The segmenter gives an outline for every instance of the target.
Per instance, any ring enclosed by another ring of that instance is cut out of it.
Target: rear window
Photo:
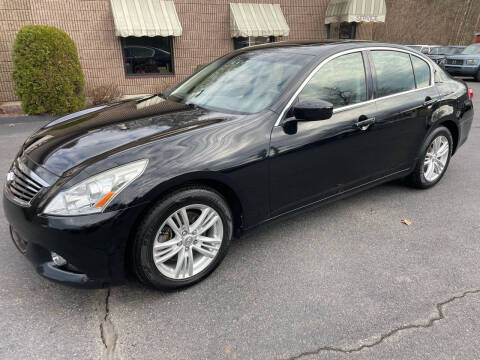
[[[371,51],[376,77],[377,98],[415,89],[416,88],[414,75],[409,53],[387,50],[385,51]]]
[[[434,71],[434,79],[435,83],[440,83],[445,82],[451,80],[448,74],[441,68],[435,63],[433,63]]]

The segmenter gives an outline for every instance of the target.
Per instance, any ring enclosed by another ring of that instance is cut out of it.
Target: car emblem
[[[7,173],[6,180],[8,184],[14,181],[15,177],[15,176],[14,172],[11,171]]]

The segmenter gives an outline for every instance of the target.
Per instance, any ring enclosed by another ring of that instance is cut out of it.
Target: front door
[[[331,119],[305,122],[300,121],[296,123],[296,128],[275,126],[272,131],[269,157],[270,171],[270,204],[272,217],[276,215],[349,189],[373,176],[379,177],[383,174],[373,174],[377,168],[376,163],[377,158],[382,155],[378,153],[378,145],[374,138],[382,135],[375,132],[375,124],[359,126],[358,122],[372,120],[376,110],[375,103],[371,98],[370,90],[367,85],[370,73],[364,64],[364,55],[360,52],[354,52],[334,58],[322,66],[303,88],[294,102],[312,99],[321,99],[331,102],[334,106],[334,113]],[[287,118],[291,114],[287,111]]]

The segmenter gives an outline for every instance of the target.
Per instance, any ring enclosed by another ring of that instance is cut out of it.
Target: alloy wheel
[[[446,164],[448,160],[449,153],[450,147],[448,140],[445,136],[441,135],[436,137],[429,146],[426,153],[424,161],[423,173],[426,180],[430,182],[434,182],[441,176],[445,169]]]
[[[217,212],[209,206],[201,204],[193,204],[181,208],[170,214],[160,227],[157,233],[153,246],[153,260],[158,270],[165,276],[171,279],[180,280],[191,278],[205,269],[215,258],[221,246],[223,238],[223,225],[222,220]]]

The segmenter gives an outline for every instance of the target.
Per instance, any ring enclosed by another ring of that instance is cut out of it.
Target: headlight
[[[466,59],[466,64],[469,65],[473,65],[477,64],[478,60],[472,59],[468,59],[467,61]]]
[[[446,62],[446,58],[443,58],[439,60],[439,64],[445,64]]]
[[[134,180],[140,176],[146,168],[148,161],[145,159],[114,168],[91,177],[75,185],[69,189],[60,192],[49,202],[44,211],[45,214],[66,216],[64,215],[82,215],[102,212],[113,199],[119,193]]]

